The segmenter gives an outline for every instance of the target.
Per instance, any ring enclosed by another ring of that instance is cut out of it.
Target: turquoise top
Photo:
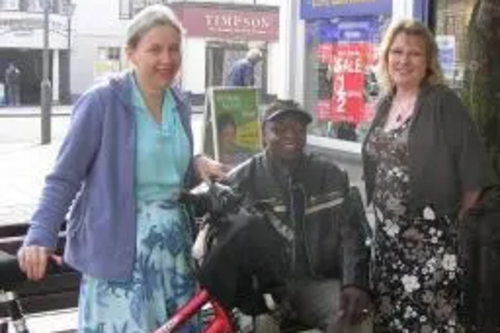
[[[181,189],[183,180],[190,160],[190,143],[175,108],[175,103],[171,91],[166,89],[163,98],[161,124],[156,121],[146,105],[141,92],[134,77],[132,100],[136,122],[136,173],[135,177],[136,185],[136,200],[160,200],[173,198]]]

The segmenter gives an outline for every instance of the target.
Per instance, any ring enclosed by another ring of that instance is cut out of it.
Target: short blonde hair
[[[129,25],[127,31],[126,42],[126,46],[132,49],[136,48],[142,37],[155,27],[168,25],[175,29],[181,36],[184,35],[185,31],[180,21],[172,10],[172,9],[164,5],[152,5],[146,7],[134,16]]]
[[[382,89],[386,92],[390,92],[395,88],[388,72],[388,62],[389,52],[396,36],[402,33],[407,35],[419,37],[425,43],[425,52],[427,64],[427,72],[423,81],[432,84],[440,84],[444,83],[444,77],[438,57],[438,47],[434,37],[430,30],[422,23],[416,20],[405,19],[392,24],[385,33],[381,44],[378,71],[378,78]]]

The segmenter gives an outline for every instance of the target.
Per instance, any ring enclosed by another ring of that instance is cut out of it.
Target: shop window
[[[18,11],[20,7],[20,5],[19,0],[0,0],[0,11]]]
[[[176,1],[168,0],[120,0],[119,5],[119,13],[120,19],[131,19],[134,15],[147,6],[155,4],[168,4]]]
[[[110,75],[121,71],[121,49],[118,47],[99,47],[97,51],[97,57],[96,61],[94,65],[94,78],[98,81],[109,76]]]
[[[169,4],[186,2],[186,0],[119,0],[119,7],[120,5],[119,13],[120,19],[130,19],[143,8],[149,5],[156,4]],[[257,5],[280,6],[280,0],[218,0],[217,3],[233,4],[250,5]],[[206,3],[206,0],[191,0],[190,2]]]
[[[17,0],[0,0],[0,11],[14,11],[19,10],[19,1]]]
[[[131,17],[131,0],[120,0],[119,5],[119,15],[120,19],[130,19]]]
[[[39,0],[21,0],[20,3],[20,9],[21,11],[32,12],[43,12],[44,10],[44,2]],[[52,7],[52,2],[48,5]]]
[[[448,85],[459,92],[462,89],[466,64],[467,30],[473,7],[477,0],[441,0],[435,2],[435,34],[439,49],[439,56],[441,65]]]
[[[18,10],[24,12],[42,13],[44,10],[45,0],[0,0],[0,10]],[[68,0],[48,0],[49,9],[50,13],[63,14],[64,12],[65,5]]]
[[[139,12],[142,9],[148,5],[148,1],[146,0],[130,0],[132,1],[131,10],[132,11],[131,14],[132,16]]]
[[[306,26],[307,33],[306,38],[307,46],[305,103],[307,108],[312,111],[314,120],[311,134],[351,141],[360,142],[364,137],[374,115],[374,105],[379,93],[375,72],[376,55],[381,33],[389,22],[389,16],[343,18],[308,22]]]
[[[114,47],[110,47],[112,48],[107,48],[107,58],[108,60],[119,61],[120,59],[120,48]]]

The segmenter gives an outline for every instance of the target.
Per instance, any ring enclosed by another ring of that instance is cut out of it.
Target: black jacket
[[[248,160],[232,172],[228,181],[235,191],[246,195],[246,200],[254,205],[242,205],[239,209],[217,218],[214,241],[198,273],[198,278],[202,286],[226,308],[237,307],[244,312],[253,314],[265,311],[261,294],[270,292],[285,285],[288,281],[298,278],[324,279],[329,278],[342,280],[343,286],[353,285],[368,291],[368,280],[369,250],[365,243],[369,233],[369,226],[366,219],[359,190],[350,187],[346,173],[330,163],[319,159],[312,155],[304,156],[294,175],[287,175],[281,170],[274,170],[264,152]],[[302,219],[290,215],[292,192],[298,188],[302,194]],[[266,208],[258,210],[252,209],[257,204]],[[290,253],[290,248],[303,250]]]
[[[305,155],[294,174],[288,174],[282,170],[276,170],[267,157],[265,152],[249,160],[235,170],[229,177],[230,184],[238,192],[247,193],[252,201],[264,202],[270,205],[275,215],[284,227],[297,234],[296,242],[305,248],[304,261],[296,263],[307,267],[298,267],[310,278],[336,278],[342,280],[343,285],[353,285],[368,290],[368,278],[369,250],[366,245],[367,234],[369,229],[360,195],[356,188],[350,188],[347,174],[333,164],[314,155]],[[301,186],[305,195],[305,221],[295,221],[295,226],[291,221],[291,186]]]
[[[443,85],[436,85],[424,84],[421,89],[416,104],[415,116],[410,126],[408,140],[411,195],[409,205],[411,209],[418,210],[431,204],[439,214],[457,214],[460,205],[462,194],[469,190],[478,190],[493,183],[494,179],[488,158],[475,126],[468,114],[464,105],[452,90]],[[391,105],[393,96],[388,95],[381,98],[377,108],[377,112],[365,140],[363,147],[364,176],[368,202],[370,203],[373,195],[375,175],[377,164],[365,153],[366,143],[370,136],[374,127],[383,125]]]

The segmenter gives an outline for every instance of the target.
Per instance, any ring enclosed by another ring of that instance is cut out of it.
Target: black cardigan
[[[414,118],[410,126],[408,140],[410,183],[410,193],[409,204],[410,212],[414,213],[430,204],[438,214],[455,214],[459,212],[462,195],[468,190],[479,190],[493,183],[494,178],[490,163],[483,144],[465,106],[454,92],[444,85],[424,84],[420,90],[416,104]],[[366,189],[368,202],[371,203],[373,198],[375,175],[377,166],[375,161],[366,154],[366,144],[375,127],[383,125],[392,103],[393,95],[390,94],[382,97],[377,106],[377,112],[363,144],[362,154]]]

